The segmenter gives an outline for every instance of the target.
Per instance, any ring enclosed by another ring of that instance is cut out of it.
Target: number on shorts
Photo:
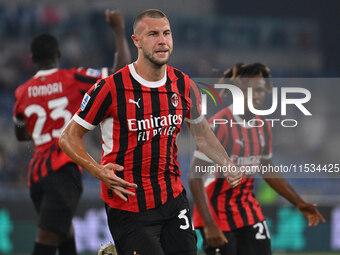
[[[253,228],[257,228],[258,229],[258,233],[257,231],[255,238],[258,240],[270,239],[270,236],[269,231],[267,226],[266,221],[262,221],[264,222],[259,222],[253,225]],[[264,232],[265,229],[265,234]]]
[[[178,217],[179,219],[183,219],[185,220],[185,224],[184,225],[180,225],[180,229],[185,230],[189,229],[190,225],[190,223],[189,219],[186,214],[189,211],[186,209],[184,209],[180,211]],[[194,228],[192,224],[192,228],[194,231]]]

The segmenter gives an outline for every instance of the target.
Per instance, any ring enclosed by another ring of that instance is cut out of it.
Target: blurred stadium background
[[[30,61],[29,48],[32,37],[39,32],[47,31],[56,35],[60,42],[62,53],[62,67],[83,66],[92,67],[111,66],[114,52],[113,35],[104,18],[104,9],[120,9],[126,20],[126,33],[128,37],[132,34],[133,17],[145,8],[160,8],[169,16],[174,36],[174,50],[170,64],[195,77],[218,77],[220,73],[212,72],[213,68],[224,70],[237,62],[261,62],[270,67],[274,77],[304,77],[313,78],[311,108],[314,115],[309,120],[301,119],[302,127],[296,130],[290,129],[274,128],[274,162],[279,163],[339,163],[340,136],[338,132],[340,110],[338,96],[340,91],[339,80],[333,78],[330,86],[324,79],[314,80],[321,77],[340,77],[340,17],[340,2],[336,0],[319,1],[315,0],[265,0],[261,1],[243,0],[211,0],[137,1],[111,0],[36,1],[32,0],[10,1],[0,0],[0,215],[0,254],[30,254],[34,240],[36,216],[30,201],[26,182],[27,166],[33,150],[31,143],[18,143],[14,136],[12,121],[13,93],[17,86],[36,73]],[[275,254],[340,254],[340,176],[320,174],[317,178],[296,178],[288,180],[308,202],[317,203],[327,222],[315,228],[308,228],[302,215],[276,194],[258,178],[256,193],[265,213],[271,231],[272,247]],[[76,227],[78,248],[82,254],[94,254],[101,244],[110,241],[103,204],[99,197],[99,181],[84,173],[84,193],[74,223]],[[179,159],[183,173],[183,181],[187,184],[187,173],[190,162],[191,148],[187,143],[188,133],[185,129],[179,140]],[[99,131],[86,138],[87,147],[96,158],[100,159]],[[130,41],[131,50],[135,59],[136,51]]]

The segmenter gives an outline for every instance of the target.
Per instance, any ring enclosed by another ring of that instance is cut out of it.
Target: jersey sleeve
[[[266,123],[264,127],[264,132],[265,138],[264,136],[265,142],[265,146],[263,152],[262,159],[267,160],[271,159],[272,157],[272,136],[273,138],[272,132],[272,128],[267,119],[265,122]]]
[[[86,91],[88,91],[90,87],[98,81],[98,80],[106,78],[108,75],[108,68],[104,67],[100,69],[86,68],[81,67],[77,68],[72,68],[74,82],[81,93],[82,94],[84,95]]]
[[[112,96],[111,92],[110,87],[107,81],[103,79],[94,84],[89,91],[85,94],[80,107],[77,112],[72,119],[85,128],[89,130],[93,129],[103,120],[110,115],[110,108],[112,104]]]
[[[189,108],[185,118],[185,122],[186,121],[190,123],[195,124],[199,123],[204,119],[204,115],[202,114],[201,113],[201,96],[198,88],[196,84],[192,80],[188,78],[189,80],[190,85],[189,98]]]

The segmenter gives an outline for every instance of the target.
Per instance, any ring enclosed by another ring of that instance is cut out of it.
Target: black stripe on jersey
[[[51,156],[53,151],[55,150],[56,144],[53,144],[51,147],[49,154],[46,160],[46,164],[47,174],[48,176],[52,171],[53,173],[53,171],[51,163]],[[58,154],[59,154],[61,150],[59,147],[58,150]]]
[[[50,154],[46,161],[46,163],[47,175],[48,175],[53,172],[52,166],[51,163],[51,156]]]
[[[226,147],[225,149],[229,157],[230,155],[231,157],[231,153],[234,145],[233,138],[232,129],[230,125],[227,125],[228,131],[228,135]],[[230,120],[230,119],[228,115],[226,115],[226,120],[227,118],[229,122]],[[232,120],[232,117],[231,118]]]
[[[245,209],[242,205],[242,204],[241,200],[244,195],[244,191],[247,182],[245,182],[240,185],[240,193],[236,198],[236,203],[240,212],[241,217],[245,226],[249,225],[247,214]]]
[[[158,170],[159,166],[160,144],[160,134],[158,133],[157,135],[152,137],[151,144],[151,164],[150,168],[151,186],[152,184],[154,198],[155,206],[161,205],[161,191],[160,186],[158,182]],[[160,95],[158,88],[151,88],[151,95],[152,109],[153,117],[160,117],[161,110]]]
[[[253,132],[251,132],[252,128],[249,128],[248,130],[247,128],[249,141],[250,149],[250,155],[254,155],[254,147],[257,146],[258,147],[258,151],[260,154],[260,139],[258,136],[258,141],[257,145],[255,144],[255,140],[253,136]],[[251,208],[251,212],[254,218],[255,222],[258,222],[258,220],[256,212],[254,208],[254,205],[251,203],[250,202],[247,195],[245,199],[245,200],[249,205],[250,210]],[[255,126],[257,137],[259,133],[258,127],[256,127]],[[254,156],[258,156],[258,153],[257,155]],[[251,188],[250,190],[252,190]]]
[[[183,111],[183,117],[186,116],[187,106],[187,102],[185,98],[185,89],[184,74],[179,71],[175,69],[174,68],[174,72],[178,79],[177,81],[177,85],[178,91],[180,95],[182,100],[181,100]],[[171,103],[171,107],[173,107],[172,105]]]
[[[137,141],[137,145],[133,152],[133,167],[132,171],[133,175],[133,180],[137,185],[136,193],[139,211],[146,211],[146,199],[145,194],[143,188],[142,177],[141,179],[142,173],[143,150],[143,141]],[[144,120],[144,105],[142,89],[141,84],[134,79],[130,73],[129,77],[130,77],[132,83],[134,96],[133,100],[137,102],[139,101],[139,107],[135,104],[135,118],[138,120]]]
[[[173,192],[171,184],[170,169],[169,170],[171,155],[170,156],[171,150],[171,146],[173,139],[173,137],[172,136],[168,136],[167,142],[166,161],[164,177],[165,183],[166,181],[167,197],[167,201],[171,198],[173,198]],[[168,98],[168,102],[171,102],[171,81],[168,75],[165,87],[167,91]],[[171,108],[169,108],[169,113],[171,114],[175,114],[175,110]]]
[[[260,131],[258,127],[255,127],[256,131],[257,139],[258,142],[257,147],[258,155],[261,155],[262,150],[261,146]],[[253,145],[254,147],[255,149],[255,144]]]
[[[248,199],[248,195],[247,198],[247,202],[252,205],[249,207],[251,208],[253,217],[254,217],[255,222],[259,222],[259,219],[256,212],[254,208],[254,204],[250,202],[248,202],[250,201]],[[252,181],[252,183],[250,187],[249,186],[249,190],[253,191],[254,181]],[[254,197],[256,196],[254,195],[253,195]]]
[[[40,152],[38,152],[36,156],[34,158],[34,162],[32,164],[30,170],[29,168],[30,174],[30,183],[33,184],[34,182],[33,175],[36,165],[37,164],[39,160]]]
[[[46,163],[44,162],[44,158],[43,156],[40,160],[39,158],[39,161],[37,169],[38,176],[39,178],[38,179],[39,181],[42,180],[43,176],[42,178],[41,168],[43,163]]]
[[[270,141],[269,134],[269,127],[268,123],[265,118],[261,116],[261,118],[264,122],[265,124],[263,128],[264,132],[265,145],[264,149],[262,153],[264,154],[262,155],[268,155],[270,153],[269,150],[270,143],[269,139]]]
[[[248,141],[249,145],[249,154],[250,156],[254,155],[254,147],[253,149],[254,143],[254,139],[252,135],[252,131],[251,133],[252,128],[247,128]]]
[[[218,216],[218,201],[219,195],[223,186],[225,180],[222,178],[218,178],[215,185],[214,190],[210,198],[210,201],[213,208],[217,216]]]
[[[174,72],[176,76],[178,79],[176,83],[178,89],[181,97],[182,109],[183,107],[182,115],[183,119],[186,115],[187,110],[187,103],[185,99],[185,82],[183,73],[175,69],[174,68]],[[176,178],[180,175],[179,172],[178,165],[176,162],[176,160],[174,156],[173,158],[174,171],[176,174]],[[167,94],[171,97],[169,98],[168,99],[169,105],[169,109],[174,109],[173,114],[176,114],[176,111],[174,106],[172,105],[171,100],[173,93],[169,94],[171,95]]]
[[[75,79],[81,82],[92,84],[96,83],[96,81],[100,78],[95,78],[82,75],[78,73],[75,73],[74,76]]]
[[[101,80],[97,85],[97,87],[90,92],[90,99],[86,105],[85,109],[82,111],[80,111],[79,116],[80,117],[84,119],[88,113],[96,97],[105,83],[105,80]],[[110,91],[109,94],[111,94]]]
[[[236,198],[236,203],[242,219],[243,220],[243,224],[248,225],[248,220],[245,208],[242,205],[241,201],[243,194],[246,182],[244,182],[240,187],[240,193]],[[236,125],[238,134],[239,134],[239,138],[242,142],[243,140],[243,147],[242,145],[240,146],[239,157],[245,157],[245,147],[248,146],[246,142],[247,138],[243,136],[241,129],[242,128],[238,125]]]
[[[246,142],[241,131],[241,127],[239,125],[235,125],[236,127],[239,138],[243,143],[243,147],[241,144],[240,146],[240,150],[238,156],[240,157],[244,157],[245,155],[245,150]]]
[[[108,93],[105,98],[98,111],[94,119],[92,124],[94,125],[98,125],[103,119],[108,109],[112,103],[112,100],[111,93]]]
[[[230,205],[230,201],[233,193],[233,189],[229,188],[226,192],[226,199],[225,208],[227,219],[228,222],[231,229],[236,229],[236,225],[234,219],[233,220],[233,215],[232,210]]]
[[[127,124],[126,103],[125,94],[123,88],[124,86],[122,78],[122,73],[121,72],[117,73],[113,76],[113,77],[116,89],[117,111],[117,113],[120,125],[119,144],[119,149],[117,153],[116,162],[114,163],[124,166],[124,158],[128,145],[128,129]],[[117,170],[116,175],[121,178],[124,179],[124,171],[118,171]],[[123,93],[120,92],[122,91]]]

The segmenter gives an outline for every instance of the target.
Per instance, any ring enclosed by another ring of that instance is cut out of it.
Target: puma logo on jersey
[[[239,140],[241,139],[235,139],[235,143],[237,143],[241,145],[242,148],[244,145],[243,139]]]
[[[129,103],[133,103],[137,105],[138,108],[140,108],[139,104],[140,98],[137,100],[137,102],[132,99],[129,99]]]

